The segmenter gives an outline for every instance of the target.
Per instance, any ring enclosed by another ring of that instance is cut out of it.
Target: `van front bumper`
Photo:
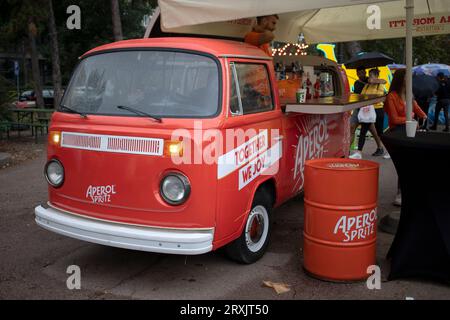
[[[53,208],[46,208],[39,206],[35,208],[35,220],[38,225],[50,231],[70,237],[94,243],[110,246],[143,251],[174,254],[193,255],[205,253],[211,251],[214,234],[214,229],[178,229],[160,228],[123,224],[88,218]]]

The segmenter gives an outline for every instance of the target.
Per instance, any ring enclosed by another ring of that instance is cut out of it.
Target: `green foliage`
[[[450,64],[450,35],[439,35],[441,36],[424,37],[420,37],[414,38],[413,47],[413,56],[415,60],[415,64],[417,65],[429,63],[437,63]]]
[[[404,64],[404,55],[405,41],[404,37],[399,39],[385,39],[381,40],[361,41],[360,44],[363,51],[370,52],[374,51],[383,53],[390,57],[394,59],[395,63],[400,64]]]
[[[152,11],[157,5],[157,0],[147,1],[138,1],[119,1],[120,5],[121,17],[123,32],[124,39],[129,39],[142,38],[146,29],[142,26],[142,22],[144,15],[149,15]]]
[[[16,97],[16,92],[13,84],[4,78],[5,77],[0,76],[0,122],[6,120],[11,120],[12,118],[11,112],[9,110],[10,103],[13,102]]]
[[[63,84],[67,84],[71,74],[80,56],[89,50],[103,44],[114,42],[112,29],[111,6],[111,0],[62,0],[53,2],[54,6],[55,19],[58,33],[58,41],[60,45],[60,59]],[[152,13],[152,4],[156,1],[133,1],[121,0],[119,4],[120,8],[123,32],[124,39],[141,38],[145,32],[145,28],[141,24],[143,16]],[[66,21],[69,16],[66,12],[67,7],[71,5],[78,5],[81,10],[81,30],[68,30],[66,27]]]
[[[29,21],[35,22],[37,36],[46,29],[47,13],[46,7],[47,0],[2,0],[0,3],[0,40],[4,43],[10,42],[15,43],[24,38],[27,37],[28,31],[28,25]]]
[[[89,50],[100,45],[112,42],[113,38],[111,10],[111,0],[53,0],[53,6],[57,30],[60,55],[60,63],[63,85],[66,85],[75,66],[80,56]],[[28,19],[32,18],[37,27],[37,43],[39,52],[49,61],[51,61],[51,49],[48,31],[48,0],[0,0],[0,50],[14,49],[23,39],[27,39]],[[140,38],[144,35],[145,29],[142,25],[143,17],[151,13],[156,6],[157,0],[119,0],[124,39]],[[81,30],[68,30],[66,26],[67,19],[70,15],[66,11],[70,5],[78,5],[81,10]]]
[[[450,64],[450,52],[448,49],[450,46],[450,35],[435,35],[437,36],[417,37],[413,38],[413,59],[414,65],[417,65],[429,63],[437,63]],[[400,64],[405,63],[404,53],[405,43],[405,38],[399,38],[397,39],[374,40],[370,41],[361,41],[361,46],[364,51],[376,51],[381,52],[395,59],[395,62]]]

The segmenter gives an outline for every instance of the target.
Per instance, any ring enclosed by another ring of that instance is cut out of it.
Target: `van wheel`
[[[263,256],[267,248],[269,242],[271,231],[271,225],[272,197],[266,190],[262,189],[256,192],[252,205],[252,208],[249,214],[243,231],[239,238],[238,238],[228,245],[226,246],[225,251],[229,258],[243,264],[250,264],[255,262]]]

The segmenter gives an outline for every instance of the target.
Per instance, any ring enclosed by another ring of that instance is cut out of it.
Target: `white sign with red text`
[[[270,149],[263,153],[255,159],[239,170],[239,191],[263,173],[279,160],[281,157],[282,150],[281,143],[277,143],[270,148]]]
[[[268,132],[269,131],[265,130],[260,133],[238,147],[219,157],[218,162],[218,179],[220,179],[235,171],[244,164],[247,163],[254,158],[263,151],[267,150],[268,146]]]

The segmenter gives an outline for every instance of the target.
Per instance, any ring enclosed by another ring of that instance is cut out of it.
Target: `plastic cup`
[[[411,121],[406,121],[406,133],[407,137],[409,137],[414,138],[417,130],[417,121],[413,120]]]
[[[306,94],[307,90],[305,89],[297,89],[296,94],[297,103],[304,103],[306,100]]]

